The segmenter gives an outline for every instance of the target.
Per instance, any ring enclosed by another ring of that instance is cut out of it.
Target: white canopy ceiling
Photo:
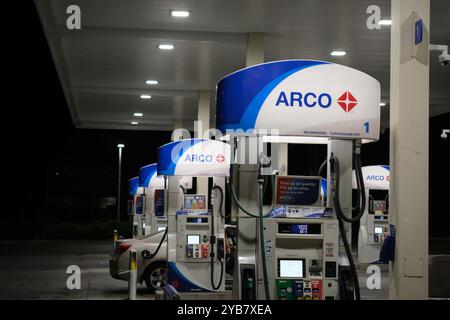
[[[372,4],[380,5],[382,17],[390,18],[390,1],[342,0],[189,0],[185,1],[165,0],[36,0],[36,4],[49,44],[75,126],[81,128],[158,130],[172,130],[176,119],[183,119],[186,127],[191,129],[197,116],[198,90],[212,91],[212,107],[211,118],[214,122],[214,93],[216,82],[224,76],[245,66],[247,34],[251,32],[265,33],[265,61],[305,58],[331,61],[353,67],[369,74],[381,82],[383,100],[389,102],[389,80],[390,28],[386,26],[379,30],[369,30],[366,26],[366,8]],[[450,112],[450,66],[446,68],[439,64],[436,51],[430,54],[430,115]],[[432,0],[431,5],[431,43],[450,44],[450,0]],[[81,7],[81,30],[66,29],[67,7],[74,4]],[[183,19],[174,18],[168,13],[174,9],[190,10],[190,17]],[[160,42],[170,42],[176,47],[171,51],[162,51],[156,47]],[[336,49],[347,50],[345,57],[331,57],[330,52]],[[388,126],[388,106],[382,107],[383,125]],[[138,125],[131,125],[135,112],[143,113]],[[150,87],[144,82],[149,79],[159,80],[159,84]],[[145,100],[140,98],[140,94],[149,94],[153,98]]]

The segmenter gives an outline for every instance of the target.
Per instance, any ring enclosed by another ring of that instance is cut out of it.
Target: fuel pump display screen
[[[316,223],[303,224],[289,223],[279,223],[278,226],[278,231],[279,233],[288,234],[321,234],[321,225]]]
[[[306,224],[299,224],[295,225],[291,225],[292,231],[292,233],[304,234],[308,234],[308,225]]]
[[[186,222],[189,223],[208,223],[208,218],[206,218],[190,217],[186,219]]]
[[[200,235],[187,235],[187,244],[189,245],[193,245],[200,244]]]
[[[320,182],[319,178],[313,177],[278,176],[276,182],[276,205],[303,205],[307,206],[316,204],[319,199]]]
[[[278,261],[279,277],[282,278],[303,278],[304,276],[304,259],[300,259],[296,260],[292,259],[279,259]]]

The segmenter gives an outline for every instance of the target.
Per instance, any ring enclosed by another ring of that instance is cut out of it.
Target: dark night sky
[[[4,173],[4,184],[8,187],[2,202],[7,204],[7,210],[2,214],[13,218],[21,211],[26,211],[26,219],[51,213],[53,205],[68,196],[80,202],[84,217],[90,217],[89,207],[97,196],[115,195],[117,174],[117,142],[126,143],[123,162],[124,192],[126,188],[126,179],[138,174],[138,167],[155,161],[155,149],[170,139],[170,132],[107,131],[101,130],[74,130],[70,116],[33,1],[13,1],[15,8],[4,8],[2,12],[16,19],[10,22],[11,29],[3,29],[4,36],[3,43],[8,43],[2,49],[4,55],[3,76],[6,88],[3,92],[2,116]],[[450,114],[430,119],[430,236],[449,236],[450,214],[446,200],[450,194],[449,159],[445,154],[449,149],[449,143],[440,140],[441,128],[450,126]],[[321,148],[290,146],[290,173],[306,173],[315,171],[325,155]],[[389,134],[387,130],[379,142],[363,147],[363,165],[388,164]]]
[[[74,129],[66,102],[36,10],[32,1],[15,1],[9,10],[17,14],[14,31],[6,34],[8,43],[5,62],[11,67],[3,78],[7,80],[7,89],[4,93],[3,101],[9,101],[2,106],[5,113],[3,120],[4,140],[7,144],[3,148],[6,161],[4,175],[7,179],[8,191],[4,200],[8,207],[9,216],[14,216],[21,211],[30,211],[29,216],[49,213],[52,203],[61,202],[59,198],[70,195],[77,201],[90,204],[93,196],[107,195],[115,196],[117,187],[117,142],[126,143],[123,158],[123,190],[126,192],[128,178],[137,175],[140,167],[156,160],[156,148],[166,142],[170,142],[170,132],[109,131],[105,130],[78,130]]]

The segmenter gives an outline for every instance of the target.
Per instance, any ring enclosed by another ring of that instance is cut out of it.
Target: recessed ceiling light
[[[392,24],[392,21],[387,19],[382,19],[384,20],[381,20],[377,23],[380,25],[384,25],[388,26]]]
[[[381,106],[386,106],[386,103],[385,102],[381,102],[380,105]]]
[[[139,123],[134,121],[130,123],[132,124],[130,125],[137,125]]]
[[[150,99],[151,97],[151,95],[143,94],[139,96],[141,97],[139,98],[144,99]]]
[[[155,85],[159,83],[157,80],[146,80],[146,84],[151,85]]]
[[[137,112],[133,114],[135,117],[142,117],[143,115],[143,113]]]
[[[342,51],[337,50],[333,51],[331,53],[332,56],[342,56],[346,55],[346,51]]]
[[[170,14],[174,17],[180,18],[184,18],[189,17],[190,13],[189,11],[181,10],[174,10],[170,11]]]
[[[158,48],[162,50],[172,50],[174,49],[174,45],[170,44],[158,44]]]

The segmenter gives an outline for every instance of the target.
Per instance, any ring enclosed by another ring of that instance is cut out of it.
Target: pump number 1
[[[369,131],[369,122],[365,122],[364,124],[365,132],[368,133]]]

